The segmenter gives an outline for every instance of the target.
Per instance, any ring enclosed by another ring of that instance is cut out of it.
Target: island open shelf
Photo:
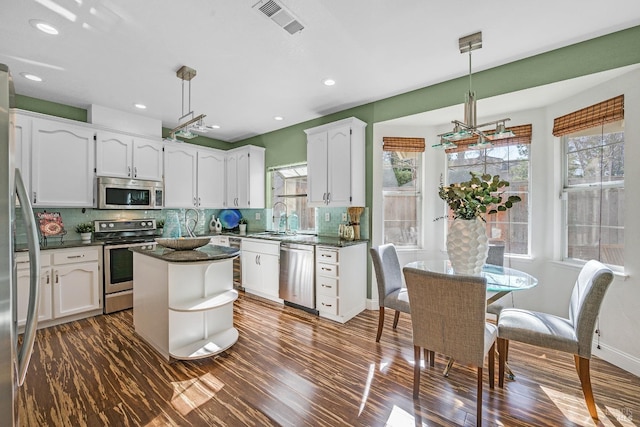
[[[155,249],[131,248],[134,255],[134,325],[136,333],[168,360],[190,360],[212,356],[226,350],[238,340],[238,332],[233,325],[233,304],[239,293],[233,289],[233,259],[239,254],[237,249],[208,245],[195,251],[173,251],[158,245]]]

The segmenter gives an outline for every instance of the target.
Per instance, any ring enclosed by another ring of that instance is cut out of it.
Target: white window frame
[[[569,193],[582,192],[597,189],[603,190],[612,188],[625,189],[624,180],[608,181],[602,182],[602,181],[584,184],[569,184],[568,163],[567,139],[575,135],[576,133],[560,136],[562,161],[562,236],[562,248],[561,252],[563,261],[571,263],[578,263],[582,264],[588,261],[578,258],[572,258],[568,256],[569,248],[569,244],[568,203],[568,197]],[[612,270],[620,272],[624,271],[624,265],[611,264],[607,263]],[[598,125],[588,129],[593,131],[594,136],[601,132],[602,126]],[[620,126],[624,134],[624,120],[620,120],[619,122],[615,122],[614,126]]]
[[[415,191],[411,192],[415,194],[416,212],[416,219],[415,217],[417,232],[416,230],[417,240],[415,245],[404,244],[400,244],[396,242],[387,242],[386,239],[385,225],[387,220],[384,216],[385,197],[396,195],[408,195],[409,191],[385,190],[384,182],[381,183],[382,196],[381,200],[382,220],[382,243],[393,243],[400,250],[422,249],[424,240],[424,230],[422,210],[423,208],[423,196],[422,191],[424,175],[424,152],[417,153],[416,178],[416,182]],[[384,159],[385,151],[381,151],[381,160],[382,169],[384,169]],[[387,151],[389,154],[391,151]]]

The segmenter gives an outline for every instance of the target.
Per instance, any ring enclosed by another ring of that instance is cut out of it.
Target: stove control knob
[[[144,227],[148,224],[146,222],[142,222],[139,224],[143,227]]]
[[[108,226],[104,223],[103,223],[99,226],[102,228],[106,228]]]
[[[108,226],[110,228],[114,228],[115,225],[113,223],[109,223]]]

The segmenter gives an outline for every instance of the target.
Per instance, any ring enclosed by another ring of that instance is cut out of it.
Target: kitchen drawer
[[[53,264],[60,265],[84,262],[98,261],[98,248],[93,248],[89,249],[83,248],[84,249],[55,250],[53,254]]]
[[[316,258],[317,262],[330,263],[338,263],[338,251],[334,250],[326,249],[327,248],[318,247],[316,250]]]
[[[318,276],[317,281],[316,287],[318,294],[320,294],[332,297],[338,297],[338,279],[330,277]]]
[[[280,242],[266,242],[265,240],[249,239],[242,239],[241,243],[241,247],[242,251],[249,251],[267,255],[275,255],[279,257],[280,249]]]
[[[333,264],[319,263],[317,265],[317,274],[322,276],[337,277],[339,276],[338,271],[338,265]]]
[[[317,295],[317,300],[316,309],[320,312],[337,316],[338,314],[338,300],[337,298],[324,295]]]
[[[18,270],[24,270],[29,269],[29,256],[28,252],[17,252],[16,255],[16,264]],[[42,252],[41,250],[40,255],[40,267],[47,267],[51,265],[50,255]]]

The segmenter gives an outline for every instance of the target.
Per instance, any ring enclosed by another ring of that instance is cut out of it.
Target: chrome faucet
[[[272,216],[274,232],[276,230],[275,223],[275,210],[276,206],[281,205],[284,207],[285,213],[285,233],[288,233],[288,217],[287,206],[284,202],[279,201],[275,202],[272,209],[273,214]],[[279,224],[278,223],[277,231],[279,232],[280,228]]]
[[[199,219],[199,215],[197,210],[190,208],[185,210],[185,227],[189,236],[191,237],[195,237],[195,233],[194,232],[197,226]],[[189,218],[189,213],[191,212],[195,213],[195,220],[193,217]],[[193,226],[191,228],[190,226],[190,222],[193,222]]]

